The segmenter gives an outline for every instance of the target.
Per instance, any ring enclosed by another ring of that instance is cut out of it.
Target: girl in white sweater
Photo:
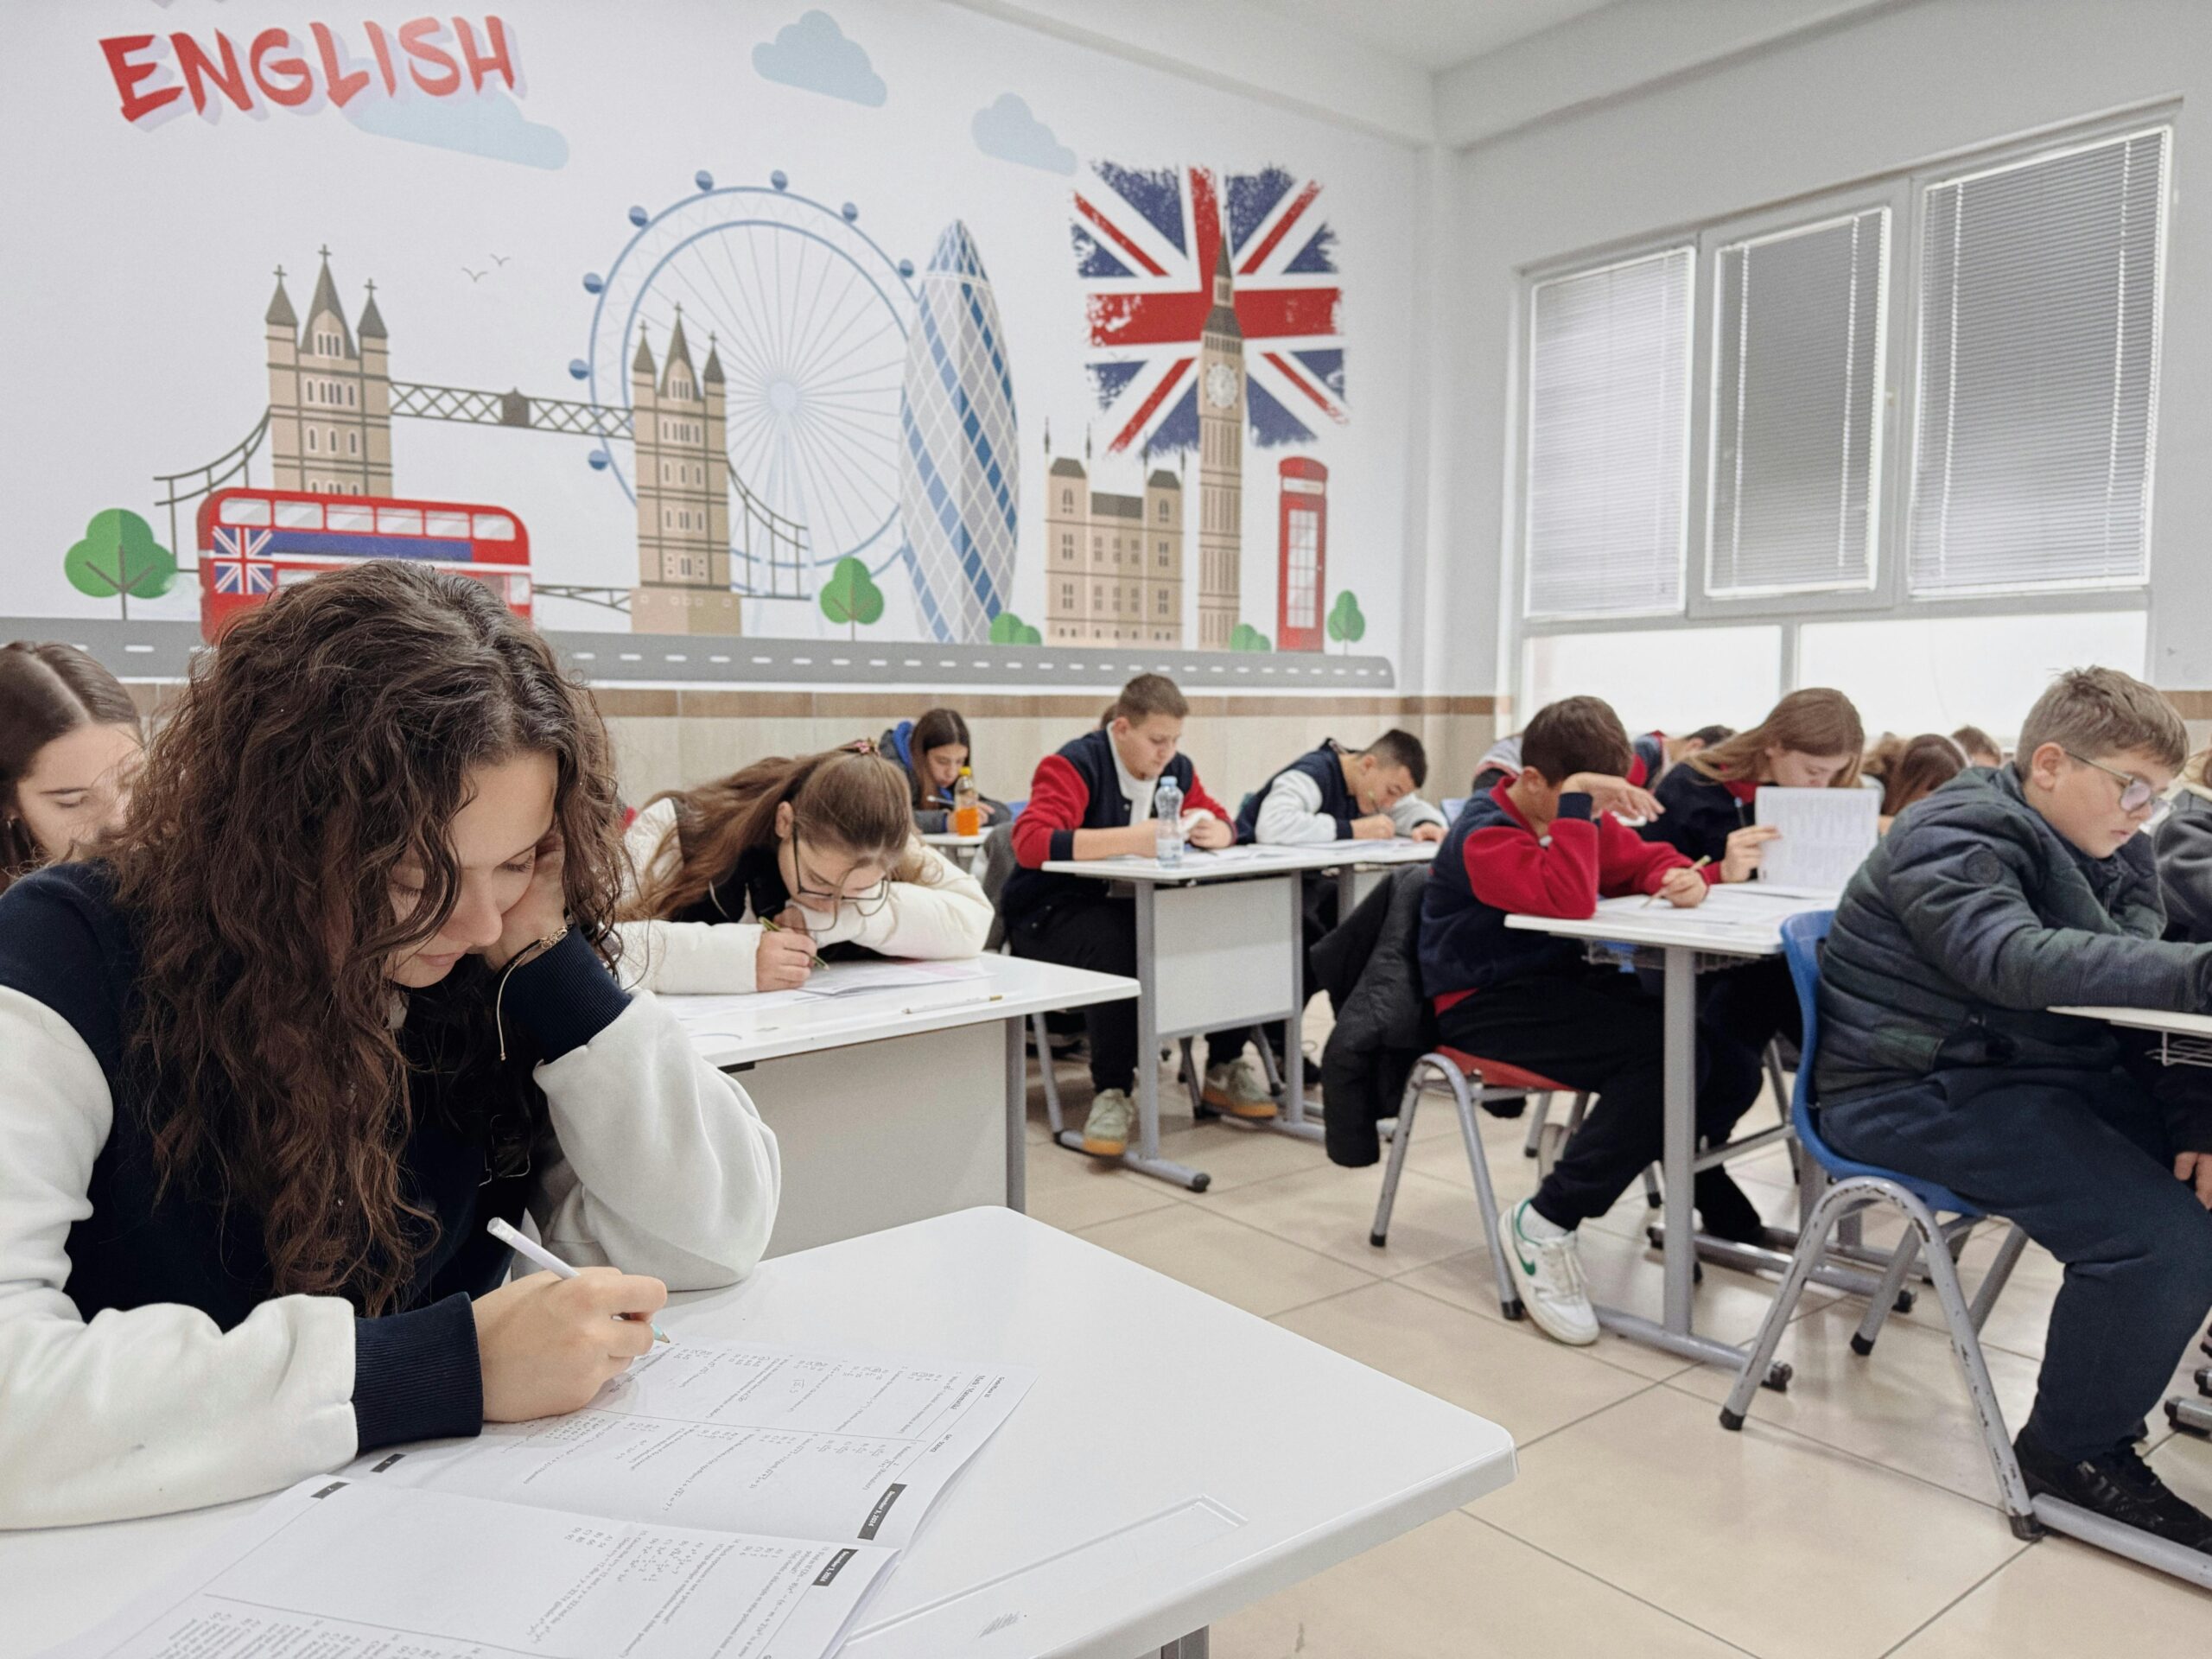
[[[701,1061],[665,1009],[621,990],[609,968],[623,855],[605,733],[586,692],[563,677],[549,646],[477,582],[394,560],[321,576],[248,613],[200,664],[150,754],[123,829],[89,861],[41,869],[0,894],[0,1528],[81,1523],[220,1503],[277,1489],[377,1446],[574,1410],[645,1348],[667,1289],[724,1286],[748,1272],[767,1243],[780,1185],[776,1144],[737,1083]],[[524,1216],[582,1276],[506,1279],[510,1255],[485,1224]]]
[[[799,759],[766,759],[714,783],[658,797],[638,814],[626,836],[635,880],[623,912],[624,975],[661,994],[773,991],[804,985],[823,947],[848,943],[887,957],[944,959],[980,955],[990,929],[991,910],[977,881],[922,842],[915,831],[906,775],[866,741]]]

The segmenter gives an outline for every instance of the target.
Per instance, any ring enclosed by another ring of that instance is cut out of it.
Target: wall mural
[[[1321,174],[1282,162],[1229,167],[1181,154],[1173,135],[1123,124],[1114,158],[1087,161],[1010,91],[971,111],[971,157],[940,191],[899,168],[895,209],[870,214],[865,169],[735,177],[695,167],[681,189],[611,202],[592,126],[569,99],[557,129],[535,118],[553,81],[537,49],[572,73],[575,13],[529,3],[500,16],[372,21],[351,28],[245,16],[240,3],[163,5],[120,0],[42,19],[49,49],[98,67],[111,124],[119,114],[137,141],[196,143],[194,163],[232,193],[257,183],[255,145],[272,113],[461,155],[474,188],[488,162],[556,176],[532,200],[563,219],[563,250],[603,226],[599,251],[567,272],[505,222],[449,259],[450,285],[424,283],[411,231],[395,224],[339,251],[312,195],[226,216],[221,234],[266,260],[260,296],[149,270],[147,321],[259,365],[160,420],[123,419],[102,441],[150,494],[105,486],[67,503],[71,539],[55,541],[70,591],[118,620],[175,617],[194,604],[203,637],[296,581],[365,556],[417,557],[465,572],[547,626],[660,639],[888,639],[936,644],[1102,649],[1134,644],[1224,652],[1345,652],[1368,630],[1356,585],[1394,597],[1399,497],[1351,440],[1345,284],[1332,198]],[[880,124],[887,167],[916,99],[931,97],[921,42],[880,6],[858,13],[873,32],[817,10],[776,22],[772,9],[735,7],[711,27],[750,38],[737,72],[761,97],[850,106],[840,124]],[[620,153],[665,148],[639,140],[657,94],[610,63],[593,100],[627,125]],[[487,298],[525,310],[532,323],[511,362],[456,321]],[[1017,213],[973,174],[992,165],[1060,181]],[[724,148],[743,156],[776,148],[777,123],[725,122]],[[472,428],[531,447],[527,464],[480,462]],[[1032,38],[965,15],[962,23],[1034,48]],[[1169,154],[1140,161],[1130,140],[1158,137]],[[995,286],[991,264],[1010,258],[1020,287]]]

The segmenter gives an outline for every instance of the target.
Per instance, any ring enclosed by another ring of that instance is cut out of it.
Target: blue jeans
[[[1820,1125],[1828,1142],[1853,1159],[1942,1184],[1998,1217],[2017,1223],[2065,1266],[2064,1282],[2052,1306],[2037,1400],[2027,1429],[2045,1451],[2073,1461],[2112,1449],[2156,1408],[2179,1357],[2212,1311],[2212,1217],[2172,1172],[2173,1155],[2157,1103],[2121,1071],[1964,1068],[1935,1073],[1914,1084],[1822,1107]]]

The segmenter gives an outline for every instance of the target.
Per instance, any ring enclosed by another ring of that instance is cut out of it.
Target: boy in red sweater
[[[1601,898],[1652,893],[1681,908],[1702,904],[1718,867],[1699,869],[1664,842],[1645,842],[1615,815],[1651,818],[1661,810],[1649,792],[1625,781],[1634,757],[1627,734],[1610,705],[1594,697],[1571,697],[1545,707],[1526,729],[1518,775],[1464,806],[1429,871],[1419,938],[1424,994],[1433,999],[1443,1042],[1453,1048],[1547,1076],[1599,1098],[1536,1194],[1511,1212],[1507,1242],[1512,1270],[1530,1313],[1548,1335],[1575,1344],[1595,1343],[1599,1332],[1579,1262],[1576,1230],[1582,1220],[1605,1213],[1662,1147],[1663,1042],[1660,1001],[1615,966],[1587,963],[1581,941],[1506,927],[1508,914],[1588,918]],[[1718,1145],[1758,1094],[1758,1056],[1705,1028],[1699,1041],[1699,1131]],[[1699,1207],[1748,1202],[1718,1167],[1697,1178]]]
[[[1190,844],[1203,849],[1224,848],[1235,840],[1229,811],[1205,792],[1188,757],[1178,753],[1188,703],[1172,679],[1148,673],[1128,681],[1103,724],[1040,761],[1012,837],[1019,869],[1008,880],[999,900],[1014,954],[1126,976],[1137,974],[1135,906],[1101,880],[1043,871],[1046,861],[1153,855],[1156,846],[1154,796],[1164,777],[1179,787]],[[1122,1000],[1086,1009],[1095,1096],[1081,1140],[1084,1151],[1103,1157],[1122,1156],[1136,1117],[1131,1091],[1138,1062],[1136,1004]],[[1203,1097],[1217,1109],[1242,1117],[1272,1118],[1277,1106],[1258,1067],[1243,1052],[1250,1032],[1239,1029],[1210,1034]]]

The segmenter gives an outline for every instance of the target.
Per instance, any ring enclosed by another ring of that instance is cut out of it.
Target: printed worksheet
[[[123,1612],[54,1653],[54,1659],[470,1659],[497,1654],[575,1659],[819,1659],[839,1647],[861,1606],[897,1556],[891,1548],[798,1541],[652,1524],[321,1476],[280,1495]]]
[[[1838,894],[1878,842],[1880,796],[1871,790],[1840,788],[1802,789],[1762,786],[1756,791],[1756,823],[1777,827],[1782,834],[1766,844],[1758,883],[1791,889],[1797,894]]]
[[[945,1489],[1024,1397],[1037,1375],[1026,1368],[936,1364],[806,1352],[773,1344],[677,1342],[645,1355],[580,1412],[529,1423],[486,1426],[480,1438],[362,1458],[346,1472],[365,1480],[649,1522],[835,1541],[905,1545]]]

